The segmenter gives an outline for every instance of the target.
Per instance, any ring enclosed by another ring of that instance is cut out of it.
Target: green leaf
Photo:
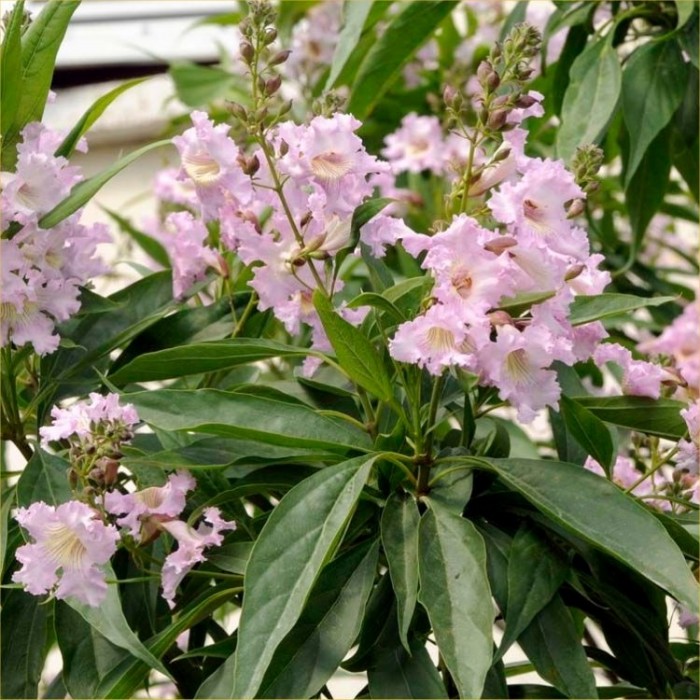
[[[556,294],[553,292],[535,292],[519,294],[514,297],[505,297],[501,299],[498,308],[507,311],[511,316],[516,317],[529,310],[534,305],[552,298]]]
[[[305,406],[242,393],[230,393],[209,389],[186,391],[164,389],[127,394],[125,398],[135,405],[141,418],[157,428],[170,431],[197,431],[211,434],[255,440],[271,444],[295,447],[321,447],[337,452],[346,452],[347,448],[366,449],[370,446],[369,438],[365,433],[344,421],[325,416]]]
[[[428,613],[440,652],[462,698],[480,698],[492,657],[492,631],[493,619],[490,590],[486,570],[486,553],[483,539],[471,522],[455,514],[429,499],[429,510],[422,516],[419,533],[420,600]]]
[[[38,447],[22,472],[17,485],[17,502],[19,506],[26,507],[37,501],[43,501],[51,505],[59,505],[70,500],[72,496],[68,480],[68,472],[70,465],[67,461],[57,456],[44,451]]]
[[[653,297],[640,297],[628,294],[607,293],[607,294],[576,296],[570,308],[570,320],[573,326],[582,325],[594,321],[629,313],[637,309],[652,306],[659,306],[676,300],[676,297],[669,296]]]
[[[557,133],[557,155],[568,163],[574,155],[577,147],[599,141],[615,111],[622,82],[622,73],[617,55],[607,39],[598,39],[584,50],[573,63],[570,70],[570,81],[563,100],[561,116],[562,123]]]
[[[366,201],[360,205],[354,210],[352,215],[350,236],[348,244],[336,254],[335,269],[339,270],[342,263],[348,256],[355,251],[360,240],[361,228],[372,219],[389,204],[394,200],[390,198],[374,198]],[[353,2],[352,4],[362,4]]]
[[[628,183],[625,190],[625,202],[629,217],[633,235],[630,255],[636,256],[650,222],[663,203],[669,183],[672,161],[670,148],[672,131],[671,127],[666,127],[654,138],[643,155],[634,175]]]
[[[655,436],[678,440],[684,437],[687,432],[687,427],[679,412],[687,406],[681,402],[668,399],[651,399],[647,397],[629,396],[598,397],[588,396],[576,396],[574,400],[602,420],[609,423]]]
[[[336,670],[358,635],[366,604],[374,581],[378,555],[378,541],[369,545],[356,547],[327,565],[322,572],[309,597],[309,602],[296,625],[280,645],[273,658],[259,692],[259,697],[276,698],[306,698],[315,696]]]
[[[169,673],[160,661],[147,649],[130,628],[124,616],[117,587],[115,584],[109,584],[105,600],[96,608],[80,602],[74,598],[67,598],[66,603],[74,610],[93,628],[113,644],[127,651],[133,656],[144,662],[151,668],[155,669],[169,677]],[[112,580],[116,578],[110,565],[106,565],[107,578]]]
[[[75,185],[68,196],[53,209],[42,217],[39,221],[39,226],[45,229],[52,228],[82,207],[111,179],[129,165],[143,155],[157,148],[164,146],[172,145],[170,140],[161,140],[142,147],[121,158],[100,173]]]
[[[101,209],[118,225],[120,230],[128,235],[138,244],[140,248],[154,260],[165,268],[170,268],[170,258],[164,246],[159,241],[134,227],[127,219],[106,207],[102,206]]]
[[[138,78],[128,81],[118,86],[100,97],[88,108],[64,139],[54,154],[56,156],[70,157],[77,145],[80,139],[91,127],[111,104],[122,94],[131,88],[144,82],[148,78]]]
[[[623,115],[630,137],[630,154],[626,164],[625,181],[628,186],[636,172],[648,147],[661,130],[668,124],[683,98],[686,86],[688,65],[684,62],[681,50],[677,42],[670,40],[661,40],[648,42],[634,51],[627,63],[622,80],[622,99]]]
[[[507,570],[507,600],[505,614],[506,627],[496,659],[500,659],[507,650],[520,636],[536,616],[550,601],[566,578],[568,571],[566,563],[541,535],[530,526],[524,525],[519,529],[510,546]]]
[[[381,655],[368,671],[370,698],[395,698],[399,699],[420,698],[448,698],[447,693],[439,673],[422,641],[412,639],[408,651],[398,644],[390,650]]]
[[[237,542],[219,547],[207,556],[207,560],[222,570],[230,573],[243,575],[245,571],[252,550],[253,542]]]
[[[686,564],[682,553],[661,524],[641,505],[608,480],[578,466],[562,462],[515,459],[495,460],[487,460],[506,484],[520,493],[536,507],[561,526],[632,568],[692,609],[697,607],[698,587]]]
[[[239,640],[235,655],[226,661],[214,687],[205,685],[209,697],[239,698],[254,697],[259,689],[276,650],[297,622],[322,568],[332,554],[356,505],[375,458],[359,457],[323,469],[288,492],[269,517],[254,547],[246,572],[246,592],[238,630]]]
[[[588,663],[571,614],[557,594],[536,617],[519,638],[519,643],[542,677],[571,698],[598,698],[594,674]]]
[[[673,123],[666,128],[671,130],[671,149],[673,164],[685,181],[696,202],[700,200],[700,187],[699,182],[700,164],[699,147],[698,143],[700,130],[699,120],[700,86],[700,74],[694,65],[688,72],[688,81],[683,101],[675,114]],[[697,20],[696,21],[696,34],[698,33]]]
[[[345,64],[355,48],[363,32],[366,21],[374,4],[373,0],[352,1],[343,3],[343,25],[339,35],[331,63],[331,68],[324,89],[328,90],[332,89]],[[384,3],[376,3],[379,5]]]
[[[386,28],[383,34],[373,45],[359,68],[346,110],[362,121],[369,115],[400,73],[401,68],[430,36],[442,20],[453,10],[454,6],[452,2],[419,1],[406,4]]]
[[[393,402],[393,386],[381,358],[371,343],[359,330],[343,319],[335,312],[329,299],[317,290],[313,296],[315,306],[340,365],[357,384],[385,402]]]
[[[21,91],[21,78],[20,74],[22,65],[21,42],[21,31],[24,14],[24,0],[20,0],[13,6],[4,34],[0,56],[1,65],[0,72],[0,113],[2,117],[0,124],[0,132],[4,136],[12,127],[19,104]]]
[[[615,456],[615,450],[610,432],[606,424],[577,402],[565,396],[560,397],[560,413],[567,427],[576,441],[585,449],[587,453],[603,466],[609,476]]]
[[[21,131],[28,122],[41,120],[52,80],[56,57],[71,18],[79,4],[79,0],[52,0],[44,5],[40,14],[29,26],[22,37],[21,66],[19,81],[19,94],[15,95],[17,102],[14,120],[8,128],[3,129],[2,159],[2,170],[13,170],[16,160],[16,145]]]
[[[276,357],[300,357],[309,353],[306,349],[266,340],[250,338],[237,338],[226,340],[180,346],[140,355],[126,365],[119,368],[109,379],[116,385],[123,385],[127,383],[158,380],[203,373],[232,368],[240,365]]]
[[[31,595],[19,590],[11,590],[4,596],[0,620],[3,630],[1,638],[2,670],[0,677],[0,695],[4,698],[37,698],[39,684],[46,654],[49,608],[40,597]]]
[[[395,323],[401,323],[407,319],[402,313],[393,303],[388,300],[385,296],[371,292],[365,292],[352,299],[347,305],[348,308],[358,308],[364,306],[369,306],[382,311],[389,315]]]
[[[381,518],[381,538],[396,598],[400,640],[407,652],[411,651],[408,640],[408,634],[416,604],[418,595],[418,536],[420,516],[415,500],[407,494],[400,495],[395,493],[388,499]]]
[[[692,16],[697,6],[696,0],[675,0],[675,4],[678,16],[678,19],[676,29],[679,29],[685,25]]]
[[[235,75],[217,67],[199,65],[188,62],[177,62],[170,66],[169,73],[173,81],[177,97],[185,104],[190,107],[200,107],[208,104],[218,99],[230,95],[233,90],[237,100],[247,104],[249,99],[241,85],[241,79]]]

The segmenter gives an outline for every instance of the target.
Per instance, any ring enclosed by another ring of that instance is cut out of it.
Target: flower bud
[[[513,320],[510,314],[504,310],[497,310],[492,312],[487,315],[490,322],[492,326],[496,327],[500,326],[513,325]]]
[[[289,145],[283,138],[280,143],[279,149],[279,153],[280,157],[282,157],[286,155],[289,151]]]
[[[454,102],[456,98],[459,93],[454,87],[450,85],[446,85],[443,90],[443,99],[446,105],[451,106]]]
[[[266,46],[274,42],[278,35],[277,30],[273,27],[267,27],[264,33],[263,40]]]
[[[565,275],[565,281],[570,281],[578,277],[586,268],[584,264],[578,263],[568,268],[568,269]]]
[[[241,121],[246,122],[248,117],[248,114],[245,108],[240,104],[234,101],[226,101],[226,107],[229,112],[235,117]]]
[[[523,108],[527,109],[539,101],[532,96],[528,94],[521,94],[515,102],[515,106],[519,108]]]
[[[508,249],[517,245],[517,240],[510,236],[501,236],[490,241],[484,245],[484,249],[497,255],[501,254]]]
[[[487,59],[480,62],[477,68],[477,78],[481,85],[485,85],[489,77],[493,71],[493,68]]]
[[[292,110],[293,102],[291,99],[284,102],[280,107],[277,114],[278,117],[282,117]]]
[[[510,113],[510,109],[498,109],[491,113],[486,123],[488,128],[496,131],[501,129],[505,126],[508,115]]]
[[[267,107],[262,107],[256,111],[254,116],[255,122],[259,123],[263,122],[268,115],[268,111]]]
[[[486,86],[490,92],[494,91],[499,87],[500,83],[500,78],[497,72],[493,71],[488,77],[486,82]]]
[[[282,83],[282,79],[280,75],[276,75],[273,77],[268,79],[264,84],[264,91],[265,95],[270,96],[274,95],[280,88]]]
[[[585,205],[582,199],[574,199],[570,205],[567,212],[567,218],[570,219],[574,218],[582,214],[585,209]]]
[[[274,66],[279,65],[286,62],[289,57],[291,53],[291,50],[284,50],[279,52],[272,57],[268,63],[269,66]]]
[[[258,170],[260,166],[260,162],[256,154],[251,157],[244,160],[243,164],[242,169],[245,174],[249,176],[253,176]]]
[[[241,57],[245,62],[245,63],[249,65],[253,62],[255,55],[255,51],[253,46],[250,42],[246,41],[242,41],[239,46],[239,49]]]

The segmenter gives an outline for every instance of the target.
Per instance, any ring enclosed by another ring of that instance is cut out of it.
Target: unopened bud
[[[258,76],[256,83],[258,91],[262,93],[264,93],[265,89],[265,79],[260,76]]]
[[[488,318],[492,326],[496,327],[500,326],[513,325],[513,320],[510,314],[504,310],[497,310],[488,314]]]
[[[453,104],[456,98],[459,93],[452,85],[446,85],[443,90],[443,99],[445,103],[449,106]]]
[[[495,98],[491,105],[493,109],[497,109],[508,105],[510,98],[508,95],[502,95]]]
[[[589,183],[583,188],[586,193],[589,194],[596,192],[600,187],[600,185],[598,181],[593,181]]]
[[[289,151],[289,144],[283,139],[282,139],[279,146],[279,155],[282,157],[286,155]]]
[[[490,241],[484,245],[485,249],[497,255],[501,254],[508,249],[517,245],[517,241],[515,238],[508,236],[500,236]]]
[[[486,83],[486,87],[492,92],[498,88],[500,84],[500,78],[494,70],[488,77]]]
[[[308,210],[301,219],[299,223],[300,227],[300,228],[304,228],[310,221],[312,217],[312,213]]]
[[[267,96],[271,96],[275,94],[280,88],[282,83],[282,79],[280,75],[276,75],[273,77],[268,79],[264,84],[264,92]]]
[[[258,170],[260,166],[260,162],[256,154],[251,157],[244,160],[243,164],[242,169],[245,174],[249,176],[253,176]]]
[[[268,110],[266,107],[262,107],[256,111],[254,116],[255,120],[255,122],[259,123],[264,121],[268,114]]]
[[[275,41],[278,35],[277,30],[273,27],[267,27],[264,33],[263,40],[266,46]]]
[[[279,65],[286,62],[292,52],[289,50],[284,50],[279,52],[272,57],[268,63],[269,66],[274,66]]]
[[[245,108],[240,104],[236,102],[232,101],[226,101],[226,107],[229,112],[235,117],[241,121],[247,121],[248,114]]]
[[[568,209],[567,214],[567,218],[571,219],[581,215],[585,210],[585,205],[582,199],[574,199]]]
[[[479,80],[480,84],[484,85],[490,75],[493,71],[493,67],[488,60],[484,60],[480,62],[477,68],[477,79]]]
[[[255,51],[253,46],[250,42],[246,41],[242,41],[239,46],[239,51],[242,59],[249,65],[253,62],[255,55]]]
[[[497,42],[493,47],[490,54],[492,59],[492,60],[496,60],[500,58],[502,55],[502,49],[501,44]]]
[[[486,123],[488,121],[490,113],[488,109],[489,108],[484,107],[483,106],[479,112],[479,118],[482,123]]]
[[[586,268],[585,264],[579,263],[572,266],[566,271],[565,277],[565,281],[570,281],[578,277]]]
[[[278,117],[282,117],[291,111],[293,104],[293,100],[286,100],[280,107],[278,111]]]
[[[519,108],[523,108],[527,109],[539,101],[531,95],[527,94],[520,95],[514,105]]]
[[[511,155],[511,150],[508,146],[503,148],[499,148],[496,152],[493,157],[493,163],[504,161]]]
[[[511,111],[508,109],[498,109],[491,113],[486,123],[488,128],[496,131],[502,129],[506,123],[508,115]]]

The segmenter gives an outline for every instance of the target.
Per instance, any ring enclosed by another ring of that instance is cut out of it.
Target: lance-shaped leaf
[[[577,402],[565,396],[560,397],[560,409],[561,415],[568,429],[576,441],[584,448],[587,453],[603,466],[604,470],[609,474],[614,460],[614,447],[609,428],[596,416]]]
[[[422,517],[419,532],[419,544],[420,600],[428,612],[439,650],[456,684],[461,698],[477,698],[481,695],[487,673],[491,665],[493,641],[492,637],[493,609],[486,568],[486,552],[483,539],[472,523],[433,501],[429,501],[429,509]]]
[[[698,607],[698,586],[690,571],[680,550],[661,524],[645,508],[611,482],[579,466],[561,462],[519,459],[488,460],[504,483],[520,493],[536,507],[563,527],[629,566],[692,609]]]
[[[267,521],[253,549],[245,574],[246,591],[238,631],[237,651],[217,674],[217,683],[200,689],[200,693],[206,692],[208,697],[251,698],[257,694],[276,650],[297,622],[322,568],[334,551],[359,498],[375,458],[359,457],[325,468],[296,486],[284,496]]]
[[[365,608],[375,576],[378,553],[378,541],[354,548],[325,567],[311,593],[308,604],[296,625],[282,643],[275,654],[261,687],[260,696],[270,698],[305,698],[314,696],[334,673],[358,636]]]
[[[574,326],[628,313],[637,309],[650,306],[658,306],[669,302],[676,301],[675,297],[668,296],[654,297],[639,297],[634,295],[609,293],[596,295],[582,295],[575,297],[570,308],[570,321]]]
[[[317,447],[328,448],[336,452],[346,452],[347,448],[366,449],[370,446],[368,435],[344,421],[322,415],[307,406],[271,399],[266,397],[208,389],[191,391],[163,389],[124,395],[137,409],[141,418],[153,426],[168,431],[195,431],[292,447]]]
[[[410,653],[408,638],[408,632],[416,605],[418,593],[418,536],[420,517],[417,505],[411,496],[394,494],[387,501],[381,520],[381,537],[397,602],[397,610],[400,639],[405,649]]]
[[[382,400],[388,402],[393,400],[393,386],[381,358],[369,340],[356,328],[338,315],[333,308],[329,299],[317,291],[314,295],[314,304],[340,365],[357,384]]]
[[[58,505],[70,500],[72,495],[68,480],[68,471],[71,465],[59,456],[48,453],[37,447],[33,455],[22,472],[17,485],[17,501],[19,506],[27,507],[38,500],[51,505]]]

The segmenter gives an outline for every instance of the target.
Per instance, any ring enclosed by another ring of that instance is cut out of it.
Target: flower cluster
[[[93,277],[105,271],[105,267],[95,256],[97,244],[111,240],[103,224],[82,225],[79,211],[51,229],[40,229],[39,220],[69,194],[71,189],[82,177],[78,169],[69,165],[67,159],[53,155],[63,139],[39,123],[30,123],[22,132],[23,140],[19,147],[15,173],[4,172],[0,174],[1,189],[0,202],[5,224],[19,229],[12,238],[2,238],[1,247],[3,298],[0,308],[0,344],[4,346],[11,342],[18,347],[30,343],[38,354],[55,352],[59,343],[59,336],[54,332],[56,323],[67,320],[80,309],[80,286],[85,284]]]

